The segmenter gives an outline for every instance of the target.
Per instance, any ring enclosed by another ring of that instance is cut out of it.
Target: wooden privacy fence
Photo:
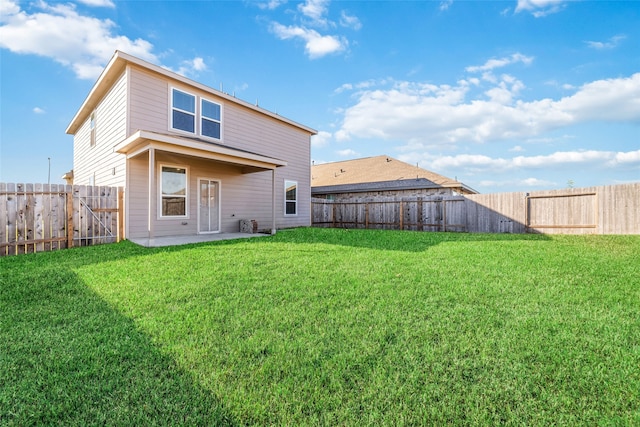
[[[404,197],[400,200],[385,198],[374,199],[370,198],[361,200],[357,199],[334,201],[322,199],[312,199],[312,205],[313,225],[318,227],[349,228],[393,229],[422,231],[465,231],[466,227],[462,215],[464,208],[465,198],[461,197]]]
[[[312,223],[316,227],[372,228],[429,231],[456,231],[501,233],[624,234],[640,234],[640,183],[534,192],[501,193],[481,195],[455,196],[386,198],[371,198],[338,200],[312,199]]]
[[[52,184],[24,184],[0,183],[0,256],[54,250],[73,247],[116,242],[123,238],[124,223],[123,192],[122,187],[104,187]]]

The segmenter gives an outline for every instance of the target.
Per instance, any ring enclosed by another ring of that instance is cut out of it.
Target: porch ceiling
[[[126,155],[128,159],[135,157],[152,149],[228,163],[242,166],[247,173],[263,170],[271,170],[288,165],[286,161],[250,152],[227,147],[217,144],[191,138],[176,136],[141,130],[135,133],[114,147],[114,151]]]

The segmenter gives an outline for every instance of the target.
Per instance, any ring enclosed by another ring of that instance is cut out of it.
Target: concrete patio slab
[[[269,234],[255,233],[218,233],[214,234],[205,234],[182,236],[174,236],[158,237],[149,239],[142,238],[128,239],[132,242],[145,247],[158,247],[173,246],[197,243],[237,239],[243,239],[257,237],[266,237],[271,235]]]

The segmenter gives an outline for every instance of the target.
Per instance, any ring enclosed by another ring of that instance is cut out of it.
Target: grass
[[[272,237],[155,249],[143,248],[127,243],[0,258],[0,425],[420,425],[640,425],[640,236],[564,236],[427,233],[361,230],[298,229],[283,231]]]

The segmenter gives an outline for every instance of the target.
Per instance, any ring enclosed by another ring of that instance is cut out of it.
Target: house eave
[[[417,179],[360,183],[322,186],[312,186],[311,191],[312,195],[327,194],[354,193],[361,193],[377,191],[391,191],[414,190],[424,190],[451,189],[466,193],[477,193],[476,191],[459,182],[454,182],[442,184],[437,184],[425,179]]]
[[[126,155],[127,158],[133,158],[151,149],[227,163],[243,167],[248,172],[259,170],[271,170],[287,165],[286,161],[254,153],[223,146],[189,138],[163,134],[149,131],[140,130],[114,147],[114,152]]]

